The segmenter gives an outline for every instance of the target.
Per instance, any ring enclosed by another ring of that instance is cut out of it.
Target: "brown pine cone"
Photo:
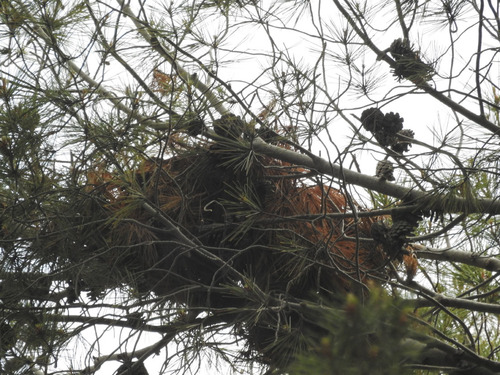
[[[145,367],[143,363],[132,362],[128,362],[123,364],[122,364],[115,373],[117,375],[148,375],[147,369]]]
[[[370,232],[372,237],[376,242],[384,244],[388,242],[388,228],[384,222],[382,221],[376,221],[371,225]]]
[[[384,115],[380,109],[376,108],[370,108],[363,111],[361,115],[362,126],[367,130],[374,133],[378,129],[383,125],[381,125],[384,119]]]
[[[392,146],[392,150],[399,153],[407,152],[411,146],[411,142],[400,139],[398,139]],[[413,139],[415,132],[409,129],[403,129],[396,134],[399,135],[409,138]]]
[[[389,147],[398,142],[397,133],[403,129],[403,125],[404,119],[397,113],[391,112],[384,114],[380,109],[374,108],[370,108],[363,111],[361,116],[362,126],[373,134],[378,143],[382,146]]]
[[[408,40],[404,40],[400,38],[395,40],[391,45],[389,50],[396,63],[393,73],[399,81],[404,78],[408,79],[415,83],[421,83],[427,81],[429,81],[434,73],[434,67],[431,65],[426,63],[421,60],[418,51],[414,51]]]
[[[376,177],[380,178],[383,180],[394,181],[395,179],[394,174],[393,176],[394,168],[392,164],[392,163],[387,160],[381,160],[383,161],[379,161],[376,167]]]
[[[388,235],[391,240],[399,242],[400,240],[405,241],[407,236],[411,235],[413,232],[415,228],[415,226],[408,222],[404,221],[395,221],[389,230]]]
[[[229,114],[224,114],[220,119],[214,120],[213,124],[215,133],[220,136],[226,138],[230,138],[235,139],[240,137],[243,132],[245,124],[243,120],[238,116],[231,113],[227,113]]]
[[[184,126],[188,135],[195,137],[200,134],[201,134],[205,126],[203,119],[201,119],[198,115],[197,117],[187,122]]]
[[[390,112],[386,114],[385,113],[383,124],[384,124],[384,128],[387,133],[392,135],[396,134],[403,129],[403,126],[404,118],[400,117],[399,113]]]

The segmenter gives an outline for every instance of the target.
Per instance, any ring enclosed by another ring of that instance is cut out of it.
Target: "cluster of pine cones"
[[[409,129],[403,129],[403,125],[404,119],[397,113],[390,112],[385,115],[379,108],[370,108],[363,111],[361,116],[362,126],[367,130],[371,132],[376,140],[381,146],[390,148],[397,153],[401,153],[408,152],[411,146],[411,141],[414,137],[414,132]],[[372,238],[383,246],[384,251],[388,254],[391,259],[402,259],[402,248],[407,241],[407,237],[412,235],[420,220],[422,220],[422,215],[410,212],[411,213],[397,214],[392,215],[392,225],[390,226],[383,221],[374,222],[371,228],[371,232]],[[384,180],[394,181],[394,168],[391,162],[386,158],[378,163],[376,169],[376,176]]]
[[[378,143],[384,147],[389,147],[394,151],[398,153],[408,152],[411,145],[411,141],[414,137],[414,132],[409,129],[403,129],[403,125],[404,119],[397,113],[390,112],[385,115],[379,108],[371,108],[364,110],[361,116],[362,126],[373,134]],[[394,169],[392,163],[385,159],[379,162],[376,168],[376,176],[385,180],[392,181],[395,179],[393,173]]]
[[[422,83],[430,80],[434,74],[434,70],[433,66],[422,61],[418,52],[414,51],[408,40],[404,40],[400,38],[395,40],[390,46],[389,50],[396,63],[393,73],[399,81],[404,78],[408,79],[416,84]]]
[[[401,136],[413,139],[414,137],[414,132],[409,129],[403,129],[403,125],[404,119],[397,113],[390,112],[385,115],[379,108],[369,108],[362,112],[361,119],[363,127],[372,133],[379,144],[385,147],[389,147],[394,151],[400,153],[407,152],[411,146],[411,142],[403,140]]]
[[[392,215],[392,226],[388,226],[384,221],[377,221],[372,224],[371,229],[372,238],[378,243],[382,244],[384,251],[388,254],[391,259],[395,259],[402,260],[402,248],[407,241],[407,237],[412,235],[417,226],[419,221],[422,220],[422,215],[412,212],[404,212],[406,213]]]

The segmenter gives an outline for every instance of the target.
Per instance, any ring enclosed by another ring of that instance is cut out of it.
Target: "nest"
[[[349,212],[353,208],[339,190],[329,186],[305,184],[303,177],[308,171],[268,157],[256,156],[249,151],[217,144],[165,160],[146,160],[125,182],[107,174],[102,179],[101,188],[92,190],[102,199],[101,209],[107,212],[110,224],[101,229],[100,235],[115,246],[99,256],[106,265],[112,264],[117,280],[131,284],[142,294],[153,293],[179,305],[207,310],[215,309],[227,311],[227,320],[240,323],[238,333],[247,339],[251,350],[262,354],[262,361],[276,362],[283,353],[282,340],[275,340],[280,324],[275,313],[262,313],[257,319],[250,313],[266,306],[280,306],[284,301],[300,303],[311,298],[331,300],[348,292],[359,291],[372,275],[381,275],[388,256],[371,242],[354,240],[360,237],[370,237],[370,229],[374,219],[329,218],[328,214]],[[282,308],[283,321],[292,321],[295,328],[308,324],[302,312]],[[165,224],[165,220],[173,224],[194,246],[181,242]],[[160,209],[162,218],[144,209],[144,203]],[[297,331],[287,331],[284,337],[297,338]]]

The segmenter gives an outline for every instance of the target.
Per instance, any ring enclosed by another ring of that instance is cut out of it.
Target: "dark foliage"
[[[296,349],[309,347],[303,332],[308,332],[315,337],[324,333],[300,308],[301,301],[311,299],[333,301],[347,292],[362,293],[363,285],[373,276],[383,277],[385,260],[383,253],[371,244],[357,245],[343,236],[369,235],[372,218],[363,219],[356,225],[352,219],[334,220],[318,217],[314,222],[299,220],[275,221],[273,217],[290,217],[296,215],[320,215],[326,212],[343,212],[349,207],[345,197],[339,190],[319,185],[307,186],[300,181],[301,169],[266,157],[254,157],[237,141],[225,139],[217,143],[194,149],[167,160],[147,160],[124,185],[123,178],[103,170],[93,172],[88,192],[79,204],[79,216],[93,215],[96,223],[109,222],[109,225],[95,225],[93,236],[87,237],[85,233],[72,233],[74,241],[85,238],[85,249],[81,256],[96,261],[88,274],[79,270],[72,278],[67,302],[74,302],[82,290],[96,297],[100,292],[126,283],[132,286],[142,295],[153,293],[181,306],[211,310],[226,311],[224,320],[235,324],[242,321],[237,334],[247,339],[249,351],[257,354],[255,359],[266,363],[283,365],[294,359]],[[138,188],[147,201],[163,210],[154,216],[131,195]],[[164,226],[170,219],[179,224],[180,231]],[[252,318],[253,311],[258,311],[266,305],[266,312]],[[99,265],[110,266],[111,271],[101,273]],[[280,321],[287,322],[291,329],[280,329]],[[242,121],[233,116],[228,117],[240,125]],[[53,227],[55,237],[63,231]],[[226,135],[237,135],[231,130]]]

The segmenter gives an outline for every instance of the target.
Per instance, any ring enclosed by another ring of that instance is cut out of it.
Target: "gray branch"
[[[482,256],[469,252],[445,248],[447,249],[434,249],[418,244],[412,244],[412,246],[419,258],[434,260],[457,262],[481,268],[491,271],[500,272],[500,259],[492,256]]]
[[[492,199],[477,199],[473,201],[459,197],[441,194],[430,194],[426,192],[418,191],[370,176],[347,169],[316,156],[306,155],[265,143],[261,138],[255,138],[252,143],[252,147],[255,152],[297,165],[300,165],[341,180],[348,184],[353,184],[374,191],[401,199],[405,198],[412,202],[418,202],[422,209],[429,209],[445,213],[487,213],[495,215],[500,214],[500,201]]]

